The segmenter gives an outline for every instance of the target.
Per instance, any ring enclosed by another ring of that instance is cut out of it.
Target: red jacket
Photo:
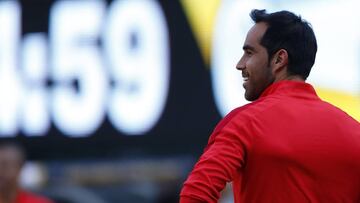
[[[21,190],[18,194],[14,203],[53,203],[52,201],[44,197],[28,192]]]
[[[320,203],[360,203],[360,124],[341,110],[319,99],[312,86],[304,82],[282,81],[273,84],[264,91],[259,99],[254,102],[234,110],[225,117],[214,130],[202,155],[184,184],[180,196],[180,203],[215,202],[219,199],[220,192],[225,186],[226,182],[233,182],[234,197],[236,203],[276,203],[301,203],[305,202]]]

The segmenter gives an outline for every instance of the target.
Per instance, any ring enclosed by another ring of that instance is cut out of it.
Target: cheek
[[[248,71],[250,75],[250,77],[255,78],[261,78],[265,74],[267,66],[266,66],[267,64],[260,60],[253,59],[248,61]]]

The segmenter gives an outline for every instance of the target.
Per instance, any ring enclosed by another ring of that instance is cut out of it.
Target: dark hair
[[[287,51],[289,59],[288,66],[288,73],[291,75],[300,75],[304,80],[308,77],[314,63],[317,50],[317,44],[315,36],[310,24],[298,16],[291,12],[287,11],[281,11],[273,13],[266,13],[266,10],[258,10],[256,9],[251,11],[250,16],[255,23],[263,22],[267,24],[268,27],[261,40],[260,44],[266,48],[270,61],[272,57],[279,49],[284,49]]]

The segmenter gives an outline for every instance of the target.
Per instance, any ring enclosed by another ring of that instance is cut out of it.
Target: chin
[[[251,102],[256,100],[257,99],[251,98],[245,98],[246,100]]]
[[[258,99],[260,97],[255,95],[249,94],[248,95],[245,91],[245,99],[248,101],[254,101]]]
[[[247,101],[253,101],[252,97],[248,95],[245,93],[245,96],[244,96]]]

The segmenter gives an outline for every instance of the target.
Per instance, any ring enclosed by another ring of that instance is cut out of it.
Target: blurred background
[[[286,0],[178,0],[172,1],[160,0],[0,0],[0,141],[15,141],[25,148],[28,160],[21,174],[20,182],[24,188],[47,196],[60,203],[176,203],[181,186],[200,154],[217,122],[232,109],[244,104],[241,73],[236,71],[235,66],[242,54],[242,45],[248,30],[252,25],[249,13],[253,8],[264,8],[271,12],[281,10],[291,10],[311,23],[318,40],[318,52],[316,62],[308,82],[314,84],[320,97],[341,108],[360,122],[360,27],[358,21],[360,14],[355,0],[338,1],[334,0],[304,1]],[[223,203],[232,202],[230,187],[224,193]]]

